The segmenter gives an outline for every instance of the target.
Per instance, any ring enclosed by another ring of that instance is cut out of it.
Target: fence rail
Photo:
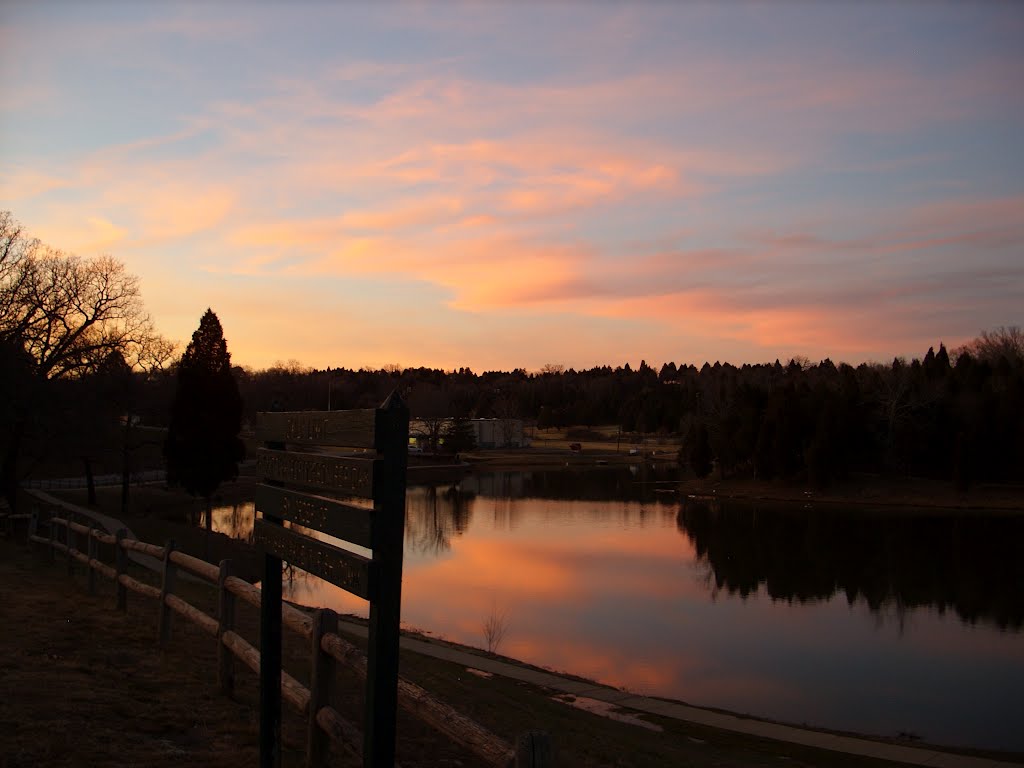
[[[230,574],[230,561],[224,560],[218,566],[174,549],[173,541],[163,547],[125,537],[124,528],[113,535],[74,520],[73,504],[44,502],[47,506],[28,515],[28,543],[46,546],[52,561],[58,552],[66,555],[69,572],[76,561],[89,569],[89,591],[94,594],[96,573],[116,583],[117,609],[126,611],[128,590],[161,603],[159,635],[163,644],[169,641],[171,612],[187,619],[218,640],[218,685],[228,696],[233,692],[235,658],[259,676],[261,652],[234,630],[234,605],[236,597],[257,608],[261,605],[261,588]],[[362,754],[363,738],[359,729],[327,703],[333,662],[343,664],[364,681],[368,674],[366,654],[335,632],[338,617],[329,609],[318,609],[313,616],[282,602],[282,624],[310,643],[312,671],[310,689],[281,670],[281,696],[299,714],[308,717],[307,767],[326,765],[325,737],[355,757]],[[550,768],[550,750],[545,733],[533,731],[520,736],[518,749],[412,682],[400,677],[398,683],[399,705],[495,768]],[[180,568],[218,588],[218,617],[211,616],[174,593],[176,572]],[[162,564],[162,587],[146,584],[126,574],[129,551],[156,557]],[[98,544],[114,547],[114,567],[98,558]],[[59,510],[63,516],[39,514]],[[48,536],[38,534],[43,525],[48,529]],[[83,537],[86,551],[81,551],[79,537]]]
[[[25,488],[44,490],[65,489],[79,489],[88,487],[88,479],[84,477],[69,477],[67,478],[35,479],[22,481]],[[136,484],[166,480],[166,470],[146,470],[130,473],[129,480],[131,484]],[[109,473],[93,476],[93,487],[105,487],[123,484],[123,475]]]

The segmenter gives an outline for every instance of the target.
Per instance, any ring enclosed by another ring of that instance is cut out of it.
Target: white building
[[[522,419],[471,419],[470,423],[473,428],[477,446],[481,449],[496,448],[519,448],[528,447],[530,443],[524,432],[524,424]]]

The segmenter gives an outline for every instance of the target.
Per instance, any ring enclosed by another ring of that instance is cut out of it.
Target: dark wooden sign
[[[376,409],[361,410],[306,412],[270,412],[257,414],[257,439],[264,442],[277,442],[331,446],[343,446],[361,448],[376,448]]]
[[[350,592],[364,599],[369,599],[371,593],[370,560],[362,556],[277,525],[257,519],[254,526],[254,543],[274,552],[277,557]]]
[[[255,496],[256,506],[263,514],[289,521],[310,529],[317,530],[339,539],[367,548],[371,548],[371,520],[374,510],[331,499],[272,486],[262,484],[257,486]]]
[[[372,498],[375,459],[259,449],[256,458],[258,475],[266,481],[284,483],[366,498]]]
[[[257,470],[263,482],[257,489],[254,541],[265,551],[261,606],[260,708],[261,712],[260,760],[262,768],[278,768],[280,761],[280,700],[282,561],[288,562],[369,601],[366,704],[363,756],[365,768],[394,765],[401,594],[409,411],[396,391],[377,410],[258,413],[257,438],[266,445],[257,452]],[[285,521],[371,549],[371,559],[282,525]],[[373,450],[363,455],[342,455],[286,450],[289,446],[337,446]],[[373,500],[371,509],[315,494],[311,491],[332,496],[356,496]]]

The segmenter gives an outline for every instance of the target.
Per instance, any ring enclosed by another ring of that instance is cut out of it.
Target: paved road
[[[902,746],[853,737],[832,734],[732,715],[633,694],[613,688],[580,681],[467,652],[443,643],[404,636],[400,640],[402,648],[492,674],[523,681],[558,692],[600,701],[633,711],[652,714],[745,734],[855,755],[936,768],[1021,768],[1021,764],[953,754],[925,748]],[[366,637],[367,629],[363,624],[341,621],[338,628],[354,636]]]

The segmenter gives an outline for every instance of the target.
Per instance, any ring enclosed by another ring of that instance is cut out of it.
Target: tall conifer
[[[238,474],[238,463],[244,458],[245,448],[238,435],[241,429],[242,403],[220,322],[215,313],[209,308],[203,316],[179,364],[177,384],[165,447],[169,482],[183,486],[190,494],[205,498],[207,511],[207,529],[211,527],[210,498],[221,482],[235,479]]]

